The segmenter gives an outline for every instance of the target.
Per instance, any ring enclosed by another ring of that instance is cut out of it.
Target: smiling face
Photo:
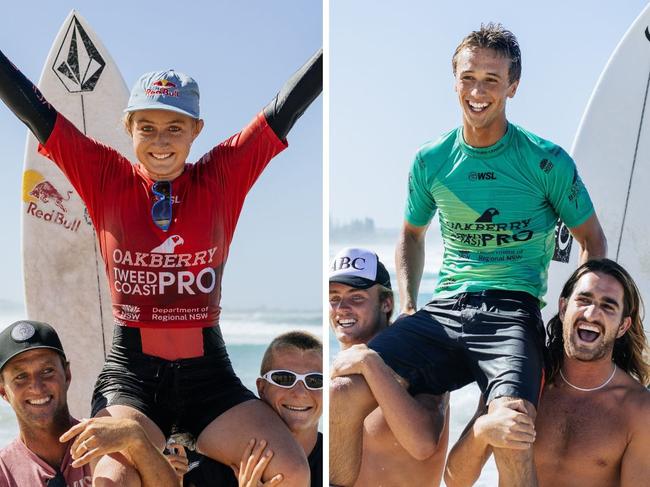
[[[329,287],[329,299],[330,307],[329,314],[330,324],[343,350],[355,344],[365,344],[376,334],[388,325],[388,313],[392,311],[393,303],[392,299],[381,299],[381,289],[379,285],[375,285],[367,289],[358,289],[342,283],[330,282]]]
[[[149,177],[154,180],[173,180],[182,173],[193,142],[203,128],[203,121],[168,110],[139,110],[134,112],[130,119],[129,130],[132,136],[135,155]]]
[[[510,82],[509,75],[511,60],[492,49],[475,47],[466,47],[459,52],[456,59],[455,88],[462,109],[463,117],[464,136],[467,143],[477,147],[488,146],[497,142],[505,133],[507,126],[505,110],[507,98],[512,98],[516,92],[518,81]]]
[[[292,388],[288,389],[274,385],[263,379],[257,379],[257,385],[259,397],[273,408],[294,434],[309,430],[316,430],[322,413],[322,390],[311,390],[306,388],[302,381],[297,381]],[[273,351],[268,370],[288,370],[300,374],[315,372],[322,373],[322,353],[316,350],[304,350],[291,346],[284,346]]]
[[[624,291],[622,286],[615,277],[599,272],[590,272],[583,275],[577,282],[571,295],[568,299],[560,298],[560,315],[563,325],[564,350],[568,357],[583,361],[590,361],[602,359],[611,360],[615,340],[623,335],[631,324],[631,318],[623,316]]]
[[[21,431],[40,428],[50,428],[62,420],[66,422],[69,416],[67,402],[67,391],[71,380],[69,365],[63,366],[61,355],[50,349],[34,349],[23,352],[12,359],[3,367],[1,373],[0,394],[12,407],[16,415]]]

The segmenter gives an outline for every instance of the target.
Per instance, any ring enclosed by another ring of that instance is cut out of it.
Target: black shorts
[[[491,290],[480,292],[462,293],[449,298],[435,299],[413,315],[399,319],[372,339],[368,346],[377,352],[392,369],[409,382],[409,390],[412,394],[423,393],[440,394],[458,389],[476,380],[488,403],[501,396],[511,396],[525,399],[537,406],[543,378],[544,329],[537,299],[526,292]]]
[[[208,356],[171,361],[137,352],[128,351],[114,346],[108,356],[96,383],[92,400],[92,417],[107,406],[122,405],[133,407],[155,422],[166,437],[177,432],[188,432],[196,439],[208,424],[227,410],[256,396],[244,386],[234,372],[225,347],[218,351],[212,350]]]

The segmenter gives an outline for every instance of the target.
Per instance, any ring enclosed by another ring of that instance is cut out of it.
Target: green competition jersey
[[[562,148],[510,123],[505,134],[494,146],[475,149],[464,142],[461,126],[418,150],[409,176],[406,221],[415,226],[426,226],[438,210],[444,249],[443,260],[435,293],[437,297],[448,297],[458,293],[495,289],[525,291],[541,300],[546,291],[548,266],[554,250],[554,228],[559,217],[570,229],[584,223],[594,211],[589,195],[577,172],[574,161]]]

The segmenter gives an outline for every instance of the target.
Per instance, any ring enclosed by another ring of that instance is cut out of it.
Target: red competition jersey
[[[279,140],[261,113],[240,132],[214,148],[194,164],[186,164],[184,172],[172,182],[173,219],[167,232],[162,230],[152,221],[151,208],[156,199],[151,189],[153,181],[145,175],[138,164],[134,165],[116,151],[82,134],[59,113],[53,132],[39,151],[58,165],[84,201],[96,231],[111,291],[113,313],[116,324],[131,327],[160,329],[199,328],[217,325],[219,318],[222,274],[235,228],[247,193],[269,161],[286,147],[286,142]]]

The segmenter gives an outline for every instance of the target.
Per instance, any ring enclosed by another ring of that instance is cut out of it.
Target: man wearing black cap
[[[354,436],[362,438],[362,443],[354,447],[362,450],[360,472],[353,485],[358,487],[382,485],[390,486],[401,485],[438,486],[442,476],[448,439],[448,394],[440,395],[425,394],[409,395],[377,353],[367,347],[366,343],[389,326],[394,304],[389,273],[374,252],[357,248],[346,248],[337,254],[332,262],[329,279],[330,324],[342,348],[332,366],[332,376],[339,376],[339,370],[344,369],[346,374],[355,373],[363,375],[378,405],[363,421],[363,434]],[[330,420],[332,424],[340,421],[345,412],[330,409]],[[330,461],[333,466],[344,451],[330,449]],[[339,381],[338,386],[346,387]]]
[[[129,456],[140,476],[123,480],[120,485],[169,486],[178,484],[172,467],[147,438],[142,428],[134,421],[111,418],[98,418],[80,422],[70,416],[67,404],[67,392],[71,377],[70,368],[59,338],[52,326],[34,321],[17,321],[0,333],[0,395],[10,404],[16,415],[20,436],[0,451],[0,487],[42,486],[59,487],[71,486],[80,487],[91,485],[92,479],[91,463],[102,455],[110,453]]]

